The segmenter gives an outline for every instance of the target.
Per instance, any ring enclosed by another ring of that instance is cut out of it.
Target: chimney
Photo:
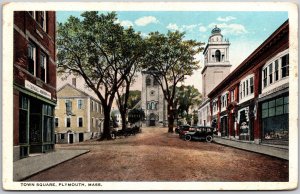
[[[75,88],[76,86],[76,78],[72,78],[72,84]]]

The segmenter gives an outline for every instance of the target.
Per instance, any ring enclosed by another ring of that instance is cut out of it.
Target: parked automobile
[[[196,126],[192,128],[196,129],[193,131],[189,131],[184,134],[184,138],[186,141],[197,140],[199,141],[204,140],[208,142],[211,142],[213,140],[214,128],[206,126]]]
[[[178,133],[183,130],[184,131],[188,131],[190,127],[190,125],[180,125],[175,128],[175,132]]]

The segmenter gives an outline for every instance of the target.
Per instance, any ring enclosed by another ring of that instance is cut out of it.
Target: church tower
[[[156,80],[156,79],[148,72],[152,70],[150,69],[146,70],[142,70],[142,82],[141,103],[141,108],[144,110],[145,114],[146,125],[149,126],[162,126],[166,124],[167,118],[166,116],[167,112],[167,108],[163,93],[161,87]]]
[[[211,32],[211,34],[208,40],[208,42],[203,52],[204,56],[204,67],[201,73],[202,75],[202,93],[204,98],[207,98],[207,95],[230,73],[230,67],[232,66],[229,61],[229,48],[230,44],[228,39],[223,39],[223,35],[221,33],[221,29],[216,26],[215,27]]]

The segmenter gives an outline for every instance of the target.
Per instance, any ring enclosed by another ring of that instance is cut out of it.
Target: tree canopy
[[[94,11],[90,11],[82,13],[83,20],[72,16],[64,23],[59,23],[57,29],[57,57],[58,71],[66,73],[79,75],[83,77],[87,86],[93,90],[101,102],[104,112],[104,130],[103,139],[110,139],[110,131],[109,124],[111,107],[117,91],[122,86],[134,67],[144,55],[145,49],[144,39],[131,28],[125,29],[117,22],[117,16],[115,12],[104,14],[100,14]]]
[[[184,33],[177,31],[173,32],[169,31],[166,35],[161,33],[157,32],[150,33],[148,38],[146,38],[147,48],[147,52],[144,59],[144,68],[148,68],[148,73],[152,75],[156,80],[161,87],[165,98],[167,102],[167,104],[169,132],[173,132],[174,112],[176,108],[174,102],[175,99],[176,87],[178,83],[184,81],[185,77],[193,74],[193,71],[199,69],[199,62],[195,59],[196,54],[197,54],[203,50],[202,43],[198,42],[194,40],[184,40]]]

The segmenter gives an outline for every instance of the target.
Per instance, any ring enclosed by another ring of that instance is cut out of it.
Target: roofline
[[[218,85],[207,95],[210,99],[211,98],[213,94],[217,93],[217,91],[221,91],[220,90],[225,83],[239,71],[239,69],[247,64],[254,56],[258,54],[261,49],[263,48],[277,36],[284,28],[288,27],[289,23],[289,22],[288,18],[284,23],[275,30],[265,41],[250,54],[243,62],[239,65]]]
[[[69,83],[64,84],[61,88],[60,88],[56,91],[59,92],[60,91],[67,86],[69,86],[85,95],[86,96],[91,98],[96,101],[101,103],[101,101],[93,97],[80,89],[76,88],[76,87]]]

